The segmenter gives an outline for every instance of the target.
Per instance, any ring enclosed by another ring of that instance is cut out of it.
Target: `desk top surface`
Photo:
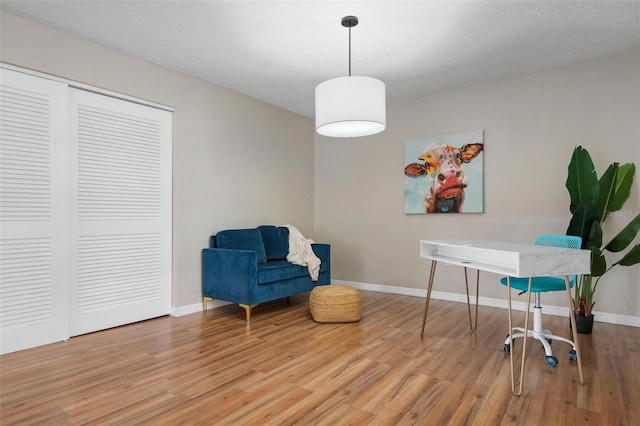
[[[441,240],[420,240],[420,257],[450,264],[458,265],[495,273],[519,277],[540,276],[557,276],[579,274],[585,274],[590,272],[590,251],[544,246],[525,243],[472,239],[445,239]]]
[[[478,249],[483,249],[500,251],[514,253],[518,253],[523,255],[541,253],[550,253],[563,252],[567,250],[576,250],[566,248],[545,246],[541,245],[536,245],[532,243],[514,242],[476,239],[440,239],[438,240],[422,240],[421,243],[425,243],[442,246],[461,247],[468,247]]]

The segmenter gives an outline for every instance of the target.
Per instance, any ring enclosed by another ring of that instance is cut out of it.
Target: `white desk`
[[[423,336],[437,262],[464,267],[470,326],[473,332],[477,327],[477,318],[479,279],[479,271],[486,271],[511,277],[528,278],[539,276],[564,276],[565,280],[569,312],[573,311],[569,280],[571,275],[590,274],[590,251],[550,247],[531,244],[481,240],[421,240],[420,245],[420,257],[432,260],[428,281],[421,336]],[[476,321],[474,326],[471,320],[467,272],[467,268],[477,269],[476,286]],[[521,395],[524,372],[527,339],[524,338],[519,390],[515,390],[515,381],[512,352],[510,358],[511,362],[512,392],[517,395]],[[570,315],[581,383],[584,383],[574,315]],[[509,336],[513,334],[511,310],[511,295],[510,280],[508,280]],[[531,291],[529,291],[525,324],[525,336],[528,324]],[[529,290],[532,281],[529,280]]]

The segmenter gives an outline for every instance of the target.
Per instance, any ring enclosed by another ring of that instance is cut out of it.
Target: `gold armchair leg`
[[[206,314],[207,308],[207,302],[213,299],[209,297],[203,297],[203,314]]]
[[[249,322],[250,322],[251,314],[252,309],[256,306],[257,306],[257,304],[249,305],[243,304],[239,304],[239,306],[246,310],[246,321]]]

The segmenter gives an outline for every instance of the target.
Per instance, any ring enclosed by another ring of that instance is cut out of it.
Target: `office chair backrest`
[[[540,235],[536,240],[535,245],[541,245],[545,246],[566,248],[573,249],[580,249],[581,247],[582,241],[581,237],[565,235]],[[571,285],[575,284],[576,275],[572,275],[570,279]]]
[[[535,244],[545,246],[566,248],[573,249],[580,249],[582,241],[581,237],[565,235],[540,235],[536,240]]]

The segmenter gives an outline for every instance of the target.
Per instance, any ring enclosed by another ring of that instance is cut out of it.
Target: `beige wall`
[[[640,52],[631,54],[534,75],[388,105],[388,129],[379,135],[351,140],[335,140],[317,135],[315,147],[315,222],[317,238],[332,242],[333,278],[362,283],[425,289],[428,263],[418,257],[419,240],[437,238],[476,238],[532,242],[539,233],[565,233],[570,218],[568,194],[564,186],[573,146],[582,145],[590,151],[600,175],[610,162],[633,162],[640,168]],[[403,145],[405,140],[474,130],[485,130],[484,189],[485,210],[484,214],[440,215],[404,215],[403,210]],[[640,266],[609,271],[599,285],[596,310],[640,317]],[[605,224],[609,231],[621,229],[640,209],[640,169],[631,196],[624,208],[624,216],[612,216]],[[441,267],[436,275],[435,290],[464,293],[463,273],[456,268]],[[506,295],[494,274],[482,274],[481,295],[505,299]],[[549,305],[566,306],[566,298],[561,294],[544,296]],[[605,229],[605,239],[614,235]]]
[[[173,122],[173,263],[174,287],[172,304],[175,308],[199,303],[201,299],[200,250],[208,244],[209,235],[225,228],[252,227],[262,224],[295,224],[304,235],[313,236],[313,121],[227,89],[151,64],[72,35],[3,12],[0,16],[1,35],[0,56],[1,61],[89,84],[174,107]]]

